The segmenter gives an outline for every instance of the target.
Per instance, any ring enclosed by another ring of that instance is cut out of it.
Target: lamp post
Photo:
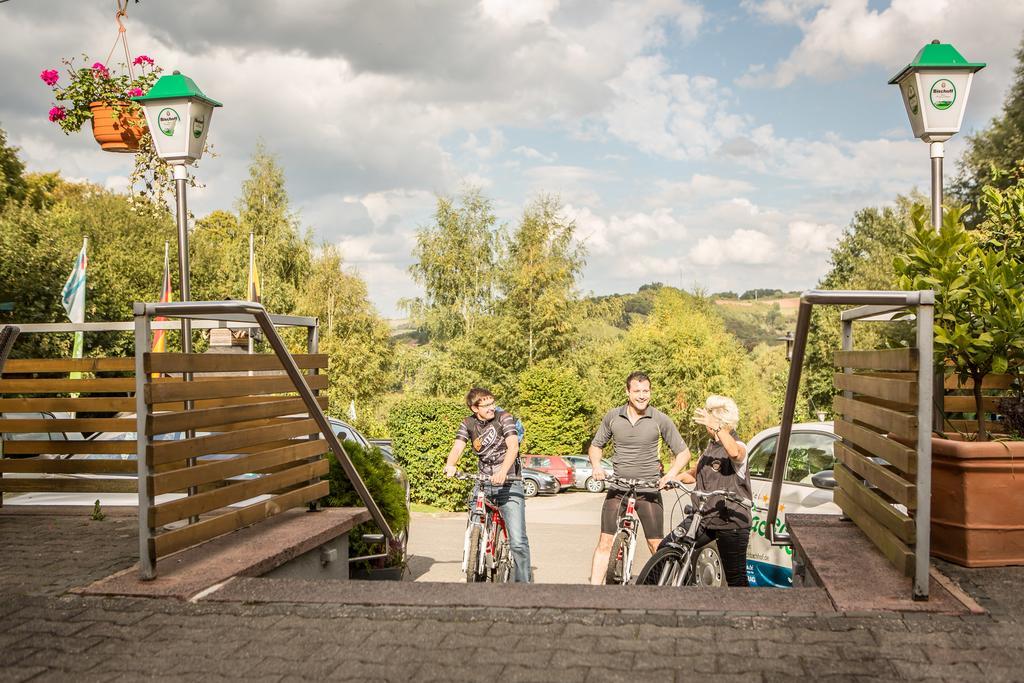
[[[783,336],[776,337],[776,340],[785,342],[786,346],[786,361],[792,361],[792,354],[795,338],[792,331],[790,330]]]
[[[190,78],[175,70],[171,75],[162,76],[146,94],[132,98],[143,106],[149,129],[158,155],[172,166],[175,185],[180,287],[181,301],[190,301],[186,184],[188,176],[186,167],[202,157],[214,107],[223,106],[204,94]],[[182,349],[184,353],[191,353],[191,323],[187,318],[182,320]]]
[[[934,40],[919,51],[913,61],[888,81],[899,86],[914,135],[930,145],[931,175],[932,224],[935,230],[940,230],[942,218],[942,168],[945,142],[960,130],[974,73],[985,67],[985,63],[970,63],[951,45]]]

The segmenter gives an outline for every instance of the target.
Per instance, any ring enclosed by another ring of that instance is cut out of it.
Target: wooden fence
[[[59,493],[137,493],[134,430],[134,362],[134,358],[90,358],[82,359],[7,360],[0,383],[0,431],[3,435],[0,469],[0,493],[54,492]],[[126,434],[132,439],[108,439],[103,435]]]
[[[968,379],[962,385],[957,375],[950,375],[945,378],[944,387],[943,409],[945,416],[942,427],[943,431],[956,433],[973,434],[977,432],[976,403],[973,393],[973,381]],[[986,426],[989,432],[996,435],[1006,434],[1008,430],[1007,425],[1001,420],[998,405],[1001,398],[1009,395],[1014,376],[1006,374],[1001,375],[991,374],[985,376],[982,381],[983,399]]]
[[[914,515],[918,505],[918,462],[916,446],[920,428],[930,433],[931,424],[919,424],[918,350],[911,348],[889,350],[841,351],[835,353],[835,365],[843,370],[834,376],[835,386],[844,393],[834,398],[835,433],[843,439],[835,444],[836,461],[835,474],[838,487],[834,492],[834,500],[892,563],[907,576],[914,575],[917,532]]]
[[[144,355],[145,377],[145,503],[141,509],[148,531],[148,550],[155,563],[159,557],[321,498],[328,493],[328,482],[319,479],[328,473],[327,444],[276,355],[150,354]],[[327,376],[316,372],[327,368],[326,354],[308,354],[292,356],[313,391],[326,388]],[[153,380],[152,374],[173,375],[178,381]],[[326,397],[317,397],[321,409],[326,408]],[[190,382],[179,381],[187,373],[193,375]]]

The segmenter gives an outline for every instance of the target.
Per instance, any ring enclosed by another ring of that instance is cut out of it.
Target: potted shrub
[[[991,440],[986,423],[982,381],[988,373],[1018,372],[1024,364],[1024,266],[1019,252],[1010,247],[1012,240],[993,238],[995,226],[1005,224],[1006,215],[1002,210],[1008,195],[987,187],[982,203],[986,218],[979,231],[965,229],[960,209],[949,209],[938,233],[926,222],[923,206],[914,212],[908,253],[895,264],[904,289],[935,289],[935,360],[938,368],[951,368],[962,380],[972,380],[977,419],[977,433],[956,438],[932,438],[932,554],[968,566],[996,566],[1024,563],[1024,466],[1024,441]],[[1006,191],[1024,198],[1024,185]],[[1021,233],[1022,213],[1017,213],[1015,231]]]
[[[409,522],[409,511],[407,506],[404,487],[396,480],[395,471],[385,460],[379,449],[375,447],[368,451],[352,440],[344,440],[343,447],[363,480],[370,494],[377,503],[389,525],[397,533],[404,529],[407,537]],[[399,580],[404,576],[406,560],[404,556],[405,548],[397,543],[387,545],[385,550],[387,557],[353,563],[350,569],[354,578],[369,579],[390,579]],[[323,502],[328,507],[364,507],[362,502],[333,453],[328,453],[330,466],[329,475],[330,492]],[[363,538],[364,534],[380,534],[379,528],[371,521],[356,525],[349,534],[349,553],[352,558],[383,554],[380,544],[367,543]]]

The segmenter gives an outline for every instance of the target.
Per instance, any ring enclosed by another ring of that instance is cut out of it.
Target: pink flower
[[[43,70],[40,75],[40,78],[49,86],[54,86],[57,82],[59,78],[59,74],[57,70]]]
[[[94,72],[94,76],[97,78],[109,79],[110,75],[108,70],[103,63],[97,62],[91,66]]]
[[[133,65],[147,65],[151,66],[155,63],[153,59],[145,55],[139,55],[133,60]]]
[[[52,122],[56,122],[65,119],[67,114],[65,107],[61,106],[55,106],[49,110],[49,120]]]
[[[127,92],[128,96],[132,97],[136,97],[141,96],[144,94],[142,89],[138,87],[132,87]]]

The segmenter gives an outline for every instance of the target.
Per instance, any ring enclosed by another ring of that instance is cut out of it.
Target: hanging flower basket
[[[112,152],[133,153],[139,150],[141,140],[148,130],[143,116],[136,106],[134,111],[117,111],[113,105],[105,102],[91,102],[89,106],[92,117],[92,128],[94,137],[104,151]]]

